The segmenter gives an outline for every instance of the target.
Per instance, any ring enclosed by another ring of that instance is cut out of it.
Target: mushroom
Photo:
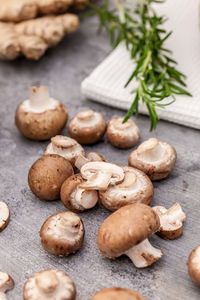
[[[75,174],[77,175],[70,176],[63,184],[61,188],[61,194],[60,192],[61,201],[63,202],[64,206],[73,211],[77,212],[81,212],[85,210],[93,208],[96,204],[98,200],[98,195],[97,191],[93,190],[86,190],[78,186],[84,181],[80,174]]]
[[[101,162],[97,161],[99,162],[90,162],[85,164],[81,169],[81,174],[83,178],[87,180],[87,181],[80,184],[80,187],[85,189],[98,190],[105,190],[107,189],[109,185],[115,185],[115,184],[123,181],[124,177],[124,169],[114,164],[109,163],[105,162]]]
[[[6,292],[14,288],[14,281],[11,276],[6,273],[0,271],[0,300],[5,300],[7,299],[6,294]]]
[[[47,140],[52,137],[60,133],[64,127],[66,123],[68,118],[68,114],[63,104],[56,100],[55,100],[49,96],[48,88],[45,86],[32,86],[30,89],[29,99],[21,103],[17,108],[15,117],[16,125],[20,132],[26,137],[33,140]]]
[[[138,143],[140,136],[139,129],[136,125],[134,121],[131,119],[124,123],[122,117],[115,116],[109,121],[106,134],[108,141],[115,147],[124,149],[133,147],[134,146]]]
[[[40,236],[43,247],[48,252],[57,256],[67,256],[70,254],[74,253],[80,249],[82,245],[84,238],[84,226],[82,221],[78,215],[72,212],[61,212],[51,216],[45,221],[40,230]]]
[[[9,222],[10,218],[10,212],[8,207],[6,203],[2,202],[0,202],[0,232],[4,230],[7,226]]]
[[[80,144],[75,140],[69,137],[65,136],[58,135],[52,138],[51,137],[51,142],[47,147],[45,154],[57,154],[63,157],[69,161],[70,161],[73,166],[74,166],[76,158],[81,155],[84,157],[85,153],[84,150]]]
[[[137,268],[142,268],[147,267],[151,265],[162,257],[162,252],[158,249],[152,246],[148,240],[151,235],[159,230],[160,226],[159,218],[152,208],[146,205],[141,203],[131,204],[123,207],[111,214],[102,224],[98,232],[98,236],[97,240],[98,246],[100,250],[103,255],[109,258],[116,258],[124,254],[128,256]]]
[[[115,288],[107,288],[103,289],[95,294],[91,299],[92,300],[144,300],[144,298],[142,296],[142,295],[135,291],[129,289],[123,288],[119,288],[113,287]]]
[[[107,208],[108,210],[112,211],[116,210],[125,205],[134,203],[139,202],[149,205],[153,197],[154,189],[151,181],[146,174],[141,171],[131,167],[125,166],[123,168],[125,176],[123,182],[109,187],[104,191],[100,191],[99,194],[100,200],[103,206]]]
[[[141,144],[138,148],[131,153],[129,157],[129,165],[138,169],[139,169],[145,173],[153,180],[160,180],[167,177],[172,170],[175,164],[177,155],[176,154],[176,150],[170,145],[155,138],[150,138],[150,139]]]
[[[57,300],[75,300],[76,296],[76,288],[74,283],[70,277],[64,271],[53,269],[48,269],[50,270],[45,270],[34,274],[32,277],[27,280],[24,286],[23,293],[23,300],[46,300],[50,299]]]
[[[69,176],[73,175],[73,169],[71,165],[67,160],[60,156],[55,154],[49,154],[43,156],[36,161],[29,170],[28,179],[29,186],[31,190],[39,199],[44,200],[55,200],[59,198],[60,194],[60,190],[63,183]]]
[[[87,156],[80,155],[76,158],[75,165],[76,166],[78,170],[80,170],[82,166],[89,162],[99,161],[103,161],[106,162],[106,160],[103,155],[100,154],[96,152],[91,152],[86,155]]]
[[[180,204],[176,203],[168,209],[162,206],[156,206],[152,209],[156,212],[160,219],[160,228],[157,234],[163,238],[171,240],[175,239],[181,236],[183,232],[183,220],[184,222],[186,218],[186,214],[183,211]]]
[[[100,140],[103,136],[106,130],[106,122],[101,114],[92,110],[88,110],[77,113],[75,116],[71,121],[68,127],[69,135],[76,140],[81,144],[92,144]]]
[[[187,264],[188,266],[188,272],[193,282],[199,285],[200,285],[200,245],[199,245],[194,249],[193,249],[189,256]]]

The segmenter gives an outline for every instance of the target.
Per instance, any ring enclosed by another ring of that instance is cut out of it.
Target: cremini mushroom
[[[1,201],[0,202],[0,232],[4,230],[7,226],[9,222],[10,218],[10,212],[8,207],[7,204]]]
[[[70,277],[64,271],[53,269],[49,269],[36,273],[26,281],[23,290],[23,300],[46,300],[50,299],[55,300],[75,300],[76,296],[76,288],[74,283]]]
[[[106,133],[107,138],[110,143],[115,147],[124,149],[133,147],[134,146],[138,143],[140,136],[139,129],[136,125],[134,121],[131,119],[124,123],[122,117],[115,116],[109,121]]]
[[[79,171],[82,167],[82,166],[89,162],[99,161],[103,161],[106,162],[106,160],[103,155],[100,154],[96,152],[90,152],[85,156],[81,155],[77,156],[75,163],[75,165]]]
[[[81,155],[84,157],[85,153],[84,150],[80,144],[75,140],[69,137],[65,136],[58,135],[52,138],[51,137],[51,142],[47,147],[45,154],[57,154],[63,157],[69,161],[70,161],[73,166],[74,166],[75,162],[77,157]]]
[[[151,181],[147,175],[141,171],[131,167],[125,166],[123,168],[125,176],[123,181],[120,183],[109,187],[104,191],[100,191],[99,194],[100,200],[103,206],[112,211],[116,210],[125,205],[134,203],[139,202],[149,205],[151,202],[154,193],[154,189]]]
[[[82,182],[84,181],[80,174],[75,174],[77,175],[70,176],[63,184],[61,188],[61,194],[60,192],[61,201],[63,202],[64,206],[73,211],[77,212],[82,211],[93,208],[97,203],[98,199],[98,195],[97,191],[93,190],[86,190],[82,188],[79,187]]]
[[[114,164],[109,163],[105,162],[101,162],[97,161],[99,162],[90,162],[85,164],[81,169],[81,176],[87,181],[80,184],[80,187],[85,189],[98,190],[105,190],[107,189],[109,185],[113,185],[117,183],[122,182],[124,178],[124,169]]]
[[[61,186],[66,179],[74,173],[72,166],[69,161],[62,157],[58,155],[54,154],[47,154],[49,155],[44,155],[35,162],[29,170],[28,179],[29,186],[31,190],[39,199],[44,200],[54,200],[59,199]]]
[[[176,150],[170,145],[155,138],[150,138],[150,139],[141,144],[138,148],[131,153],[129,157],[129,165],[139,169],[145,173],[153,180],[160,180],[168,176],[172,170],[175,164],[176,160]]]
[[[94,110],[88,110],[77,113],[75,116],[70,122],[68,127],[69,135],[76,140],[81,144],[92,144],[99,141],[103,136],[106,130],[106,122],[103,117],[101,113],[93,111]]]
[[[177,238],[181,236],[183,232],[183,223],[186,219],[186,215],[183,211],[181,205],[178,203],[176,203],[168,209],[162,206],[157,206],[153,207],[154,211],[156,212],[160,219],[160,228],[157,234],[163,238],[172,240]]]
[[[131,204],[123,207],[116,211],[107,218],[102,224],[98,232],[98,236],[97,240],[98,246],[100,250],[103,255],[109,258],[116,258],[122,255],[127,255],[131,259],[133,263],[137,268],[141,268],[148,267],[161,258],[162,254],[161,250],[158,249],[152,246],[148,240],[151,235],[159,230],[160,226],[159,218],[152,208],[144,204],[138,203],[136,204]]]
[[[0,300],[5,300],[7,299],[6,294],[9,290],[13,289],[15,284],[14,285],[14,281],[11,276],[6,273],[2,272],[0,272]]]
[[[142,296],[142,295],[135,291],[129,289],[123,288],[119,288],[113,287],[115,288],[107,288],[103,289],[95,294],[90,300],[144,300],[144,298]]]
[[[51,216],[45,221],[40,230],[40,234],[41,242],[45,250],[54,255],[59,256],[66,256],[70,254],[74,253],[80,249],[82,245],[84,238],[84,226],[82,221],[78,215],[72,212],[61,212]]]
[[[193,282],[199,285],[200,285],[200,245],[199,245],[194,249],[193,249],[188,258],[188,263],[187,261],[188,268],[188,272]]]
[[[48,88],[45,86],[32,86],[30,89],[29,99],[21,103],[17,108],[15,118],[17,127],[22,134],[26,137],[33,140],[46,140],[60,133],[64,127],[66,123],[68,118],[68,114],[63,104],[49,96]]]

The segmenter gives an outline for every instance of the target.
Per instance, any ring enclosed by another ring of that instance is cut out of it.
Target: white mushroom
[[[157,234],[164,238],[169,239],[175,239],[181,236],[183,232],[183,223],[186,219],[186,215],[183,211],[180,204],[176,202],[173,206],[168,209],[162,206],[157,206],[153,207],[154,210],[158,215],[160,219],[160,228]]]
[[[6,273],[2,272],[0,272],[0,300],[5,300],[7,299],[6,294],[6,292],[14,288],[14,281],[11,276]]]
[[[84,157],[85,153],[84,150],[80,144],[75,140],[69,137],[60,135],[54,136],[56,137],[51,138],[51,142],[47,147],[45,154],[56,154],[61,156],[65,158],[71,162],[74,165],[76,158],[81,155],[82,156]]]
[[[143,143],[135,150],[129,155],[129,165],[138,169],[139,169],[145,173],[153,180],[159,180],[167,177],[172,170],[175,164],[176,160],[176,152],[174,148],[170,145],[155,138],[151,138]]]
[[[103,157],[104,156],[96,152],[92,152],[88,153],[86,156],[80,155],[78,156],[75,162],[75,166],[80,170],[82,167],[84,165],[89,162],[98,161],[105,161],[107,160]]]
[[[114,164],[109,163],[105,162],[90,162],[86,164],[81,168],[81,174],[83,178],[87,180],[87,181],[81,184],[80,185],[81,188],[88,189],[101,190],[105,190],[107,189],[109,185],[113,185],[117,183],[122,182],[125,176],[123,168],[120,167]]]
[[[8,224],[10,219],[10,214],[9,209],[6,203],[2,202],[0,202],[0,232],[4,230]]]

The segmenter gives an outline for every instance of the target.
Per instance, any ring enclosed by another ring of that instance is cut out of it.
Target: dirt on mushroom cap
[[[96,293],[91,299],[92,300],[144,300],[144,298],[137,292],[129,289],[121,288],[106,288]]]

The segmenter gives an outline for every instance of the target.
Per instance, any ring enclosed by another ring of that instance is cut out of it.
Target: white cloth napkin
[[[163,4],[156,5],[156,9],[160,14],[168,16],[168,20],[166,24],[166,28],[173,31],[173,33],[167,42],[167,47],[172,50],[175,58],[178,62],[179,69],[187,75],[188,88],[194,97],[177,96],[175,102],[164,109],[159,109],[158,111],[160,118],[173,122],[200,129],[200,46],[199,13],[199,0],[168,0]],[[89,99],[108,105],[126,110],[131,104],[133,97],[131,93],[133,86],[131,83],[127,88],[123,88],[132,71],[134,66],[124,45],[119,45],[82,83],[82,94]],[[141,113],[147,114],[146,108],[141,104],[140,109]]]

